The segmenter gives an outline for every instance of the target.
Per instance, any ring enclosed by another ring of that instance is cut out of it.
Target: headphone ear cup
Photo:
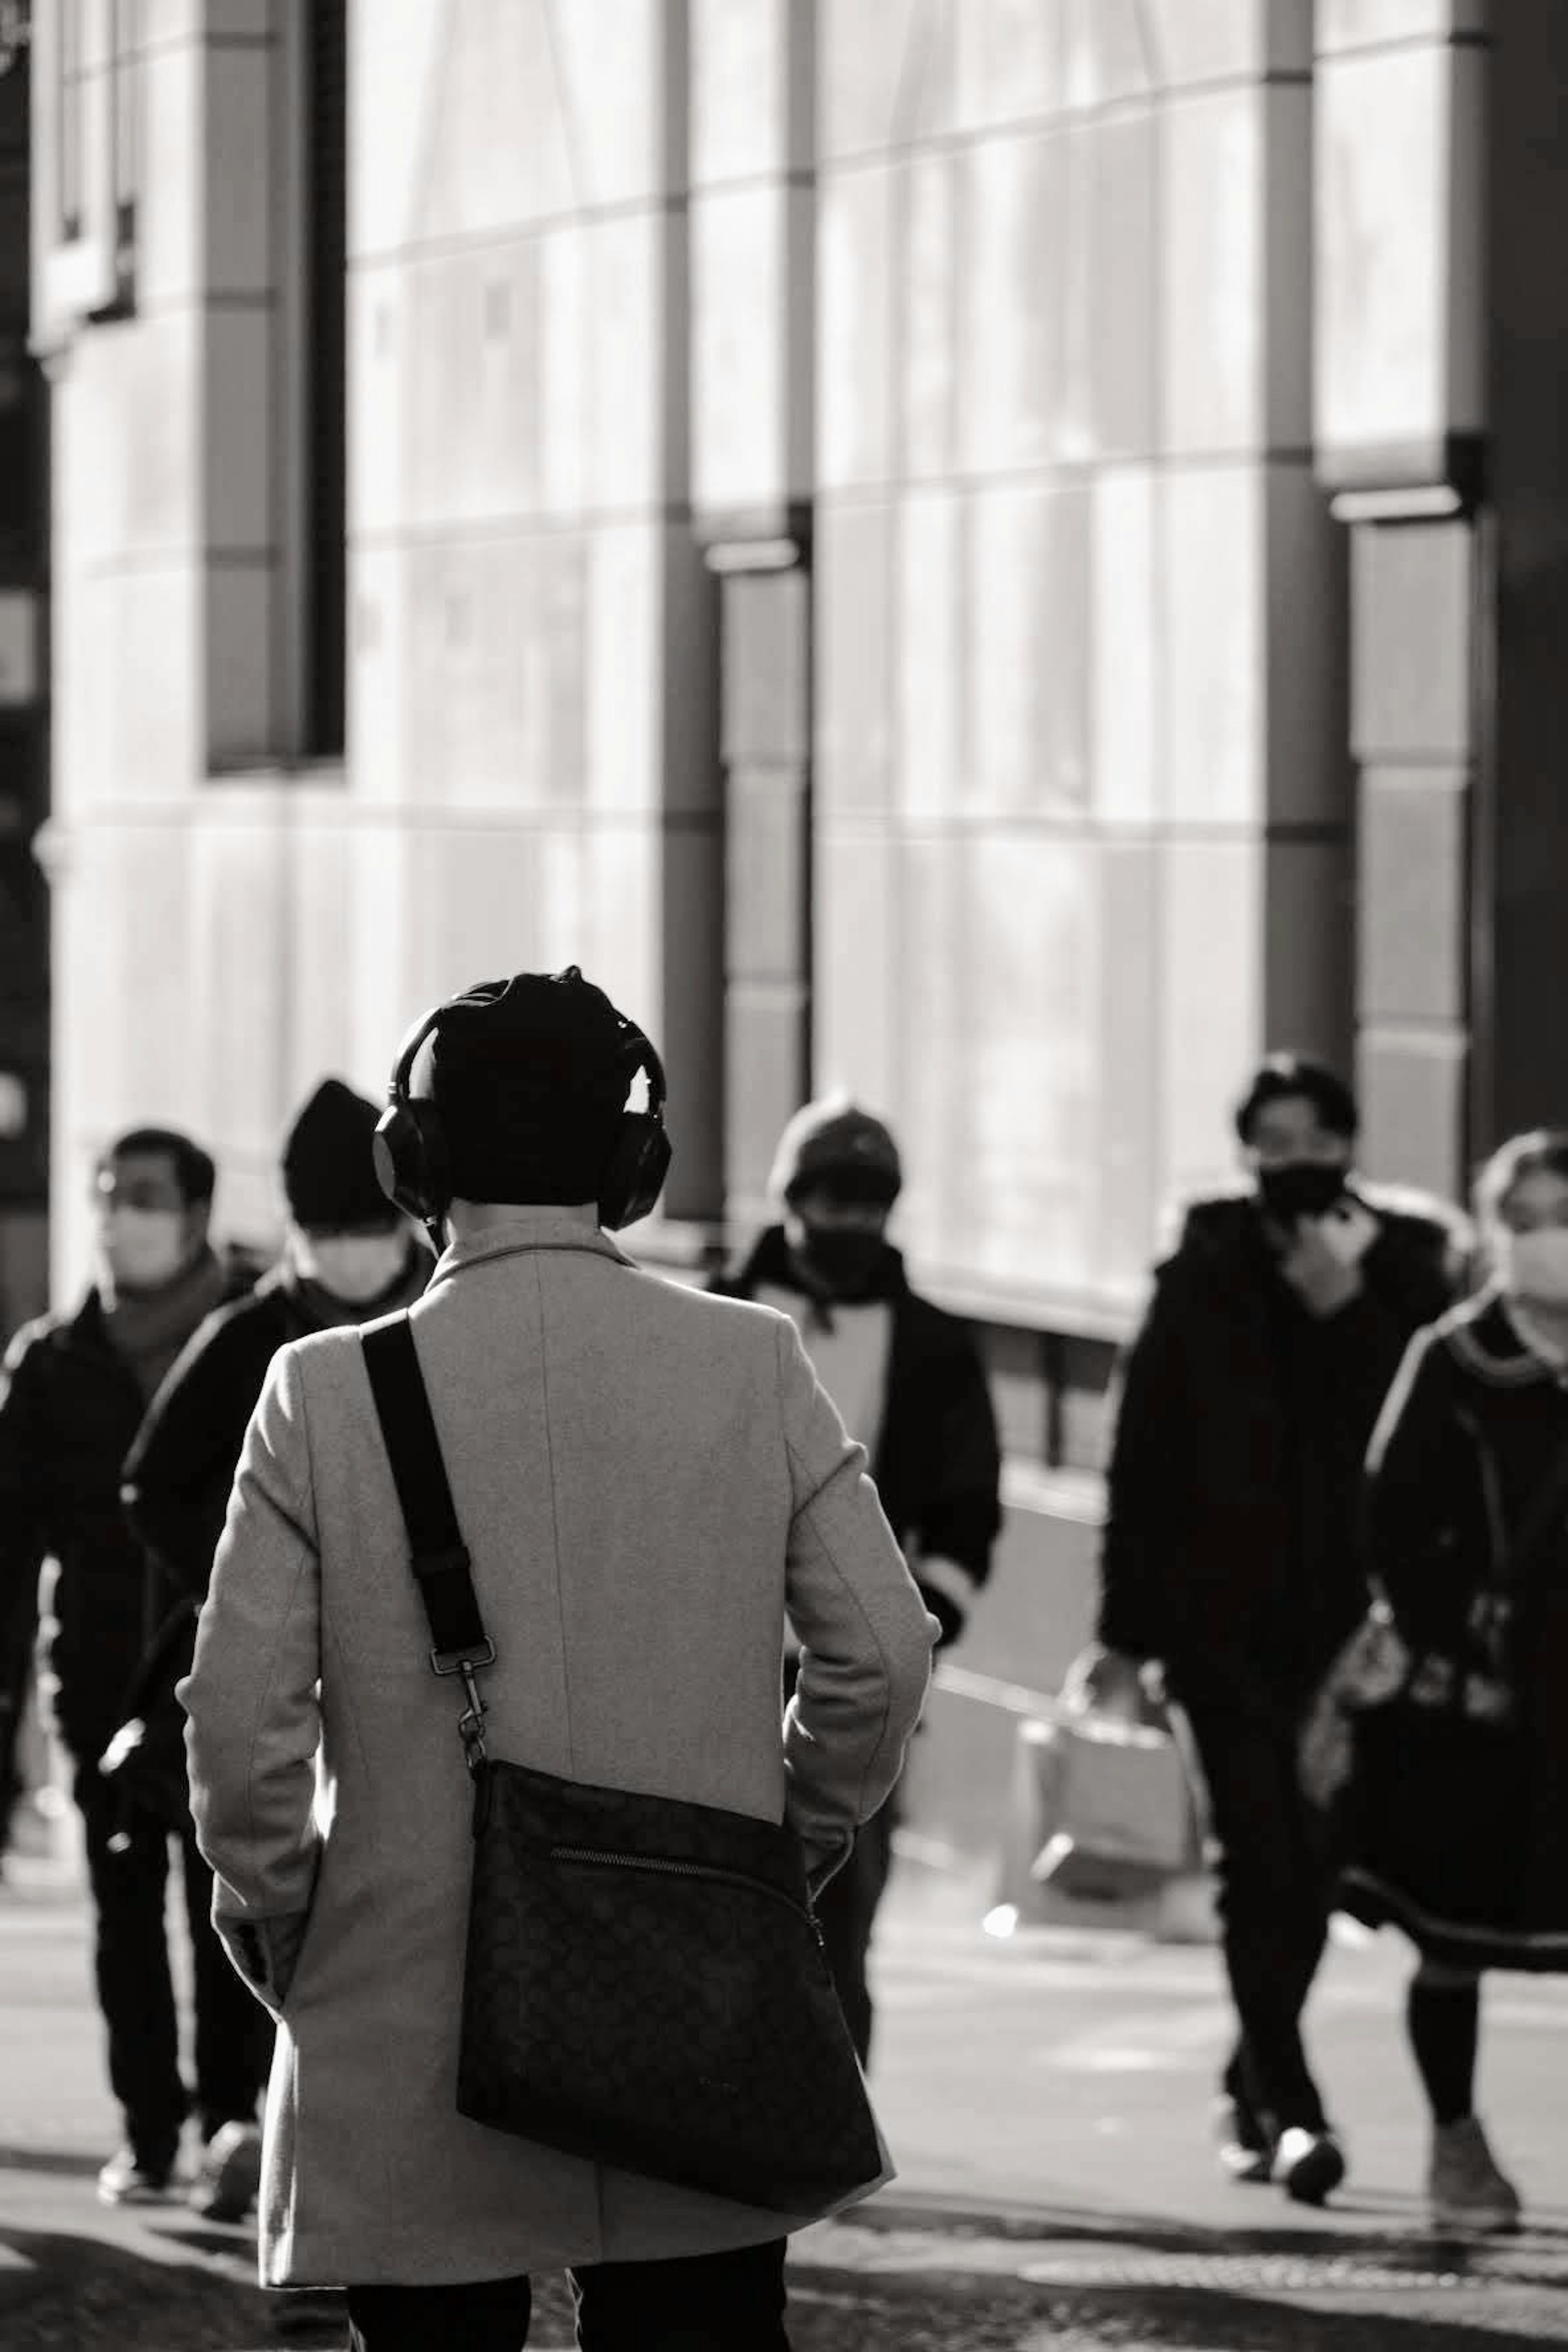
[[[624,1113],[619,1132],[601,1182],[598,1208],[601,1223],[606,1231],[617,1231],[647,1216],[657,1202],[671,1161],[672,1147],[661,1119],[646,1112]]]
[[[406,1213],[426,1223],[444,1215],[450,1202],[449,1175],[444,1132],[434,1105],[421,1101],[394,1103],[383,1115],[373,1139],[373,1159],[378,1181],[388,1198]]]

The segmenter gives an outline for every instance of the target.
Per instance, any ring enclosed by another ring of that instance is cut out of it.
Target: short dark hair
[[[99,1156],[96,1173],[101,1174],[118,1160],[128,1156],[160,1155],[170,1159],[186,1208],[211,1204],[215,1193],[217,1171],[213,1157],[188,1137],[176,1130],[148,1127],[125,1131],[111,1141]]]
[[[1500,1213],[1517,1185],[1528,1175],[1544,1171],[1568,1181],[1568,1129],[1539,1129],[1510,1138],[1490,1155],[1476,1177],[1473,1199],[1478,1223],[1489,1223]]]
[[[602,991],[571,965],[560,973],[519,973],[504,983],[485,983],[448,1004],[409,1075],[412,1093],[427,1093],[442,1117],[453,1193],[465,1199],[546,1205],[596,1200],[632,1090],[634,1046],[638,1034]]]
[[[1235,1130],[1244,1145],[1251,1142],[1251,1131],[1258,1115],[1272,1104],[1300,1097],[1310,1102],[1322,1127],[1331,1133],[1352,1141],[1359,1129],[1359,1111],[1351,1087],[1327,1066],[1303,1055],[1282,1052],[1268,1055],[1258,1069],[1235,1111]]]

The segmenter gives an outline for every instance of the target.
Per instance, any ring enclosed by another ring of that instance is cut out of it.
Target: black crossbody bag
[[[477,1675],[498,1660],[482,1622],[408,1318],[402,1313],[363,1329],[364,1358],[432,1637],[433,1671],[460,1679],[467,1702],[458,1725],[473,1788],[473,1860],[457,2092],[458,2110],[471,2120],[578,2156],[784,2214],[811,2215],[878,2181],[885,2166],[873,2116],[812,1913],[798,1840],[787,1827],[702,1804],[579,1783],[489,1756]]]

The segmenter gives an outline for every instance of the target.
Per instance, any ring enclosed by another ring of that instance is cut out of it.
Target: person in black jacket
[[[95,1981],[107,2031],[110,2079],[124,2116],[125,2143],[100,2173],[100,2195],[112,2202],[160,2195],[171,2178],[188,2098],[179,2073],[177,2025],[164,1916],[168,1823],[125,1816],[121,1792],[99,1763],[119,1724],[145,1639],[143,1559],[120,1505],[120,1469],[153,1394],[193,1330],[251,1276],[225,1269],[207,1241],[216,1172],[211,1158],[182,1133],[145,1128],[121,1136],[94,1171],[99,1276],[75,1310],[43,1316],[16,1333],[0,1370],[0,1623],[31,1642],[42,1563],[56,1562],[45,1685],[56,1729],[70,1758],[95,1916]],[[221,1968],[202,1969],[212,1878],[189,1837],[182,1843],[184,1894],[197,1950],[197,2103],[205,2130],[227,2121],[244,2090],[216,2053],[236,2035],[249,2032],[248,2002]],[[217,2017],[234,2032],[208,2032]]]
[[[1351,1178],[1358,1112],[1352,1093],[1333,1073],[1306,1059],[1279,1055],[1260,1067],[1235,1117],[1252,1181],[1245,1191],[1194,1204],[1123,1363],[1110,1466],[1098,1635],[1106,1651],[1090,1677],[1100,1696],[1125,1696],[1128,1681],[1153,1661],[1188,1718],[1206,1780],[1218,1846],[1226,1960],[1240,2030],[1215,2113],[1221,2165],[1237,2179],[1277,2179],[1297,2200],[1318,2203],[1343,2179],[1344,2160],[1302,2049],[1300,2018],[1326,1941],[1332,1866],[1298,1780],[1297,1745],[1303,1717],[1329,1665],[1368,1605],[1356,1517],[1366,1444],[1411,1335],[1447,1307],[1458,1270],[1458,1220],[1422,1197],[1380,1193]]]
[[[284,1255],[250,1295],[217,1311],[195,1333],[160,1390],[124,1465],[123,1497],[129,1519],[145,1548],[149,1621],[158,1627],[135,1697],[136,1711],[157,1727],[149,1737],[184,1761],[184,1719],[174,1687],[190,1667],[195,1634],[246,1433],[274,1355],[287,1343],[335,1325],[366,1322],[411,1304],[425,1288],[433,1260],[406,1219],[388,1202],[375,1177],[371,1146],[379,1114],[374,1105],[333,1077],[318,1087],[290,1129],[281,1165],[289,1223]],[[248,2101],[210,2141],[192,2200],[208,2219],[238,2220],[254,2199],[261,2145],[254,2111],[270,2063],[272,2035],[268,2013],[249,1999],[208,1923],[205,1934],[246,2003],[244,2046],[253,2075]]]
[[[911,1290],[900,1252],[886,1241],[887,1221],[903,1183],[899,1148],[886,1126],[843,1097],[805,1106],[784,1130],[769,1182],[783,1220],[763,1232],[737,1274],[713,1287],[786,1311],[796,1323],[818,1379],[867,1452],[883,1508],[940,1632],[939,1648],[955,1640],[986,1577],[1000,1521],[1000,1459],[994,1419],[980,1357],[968,1328]],[[817,1909],[825,1947],[862,2064],[868,2059],[873,2021],[866,1964],[874,1920],[889,1874],[897,1792],[861,1830],[849,1859],[822,1892]]]

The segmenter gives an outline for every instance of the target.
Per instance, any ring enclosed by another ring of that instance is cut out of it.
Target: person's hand
[[[1144,1661],[1139,1671],[1139,1680],[1145,1698],[1152,1706],[1163,1709],[1169,1702],[1169,1693],[1164,1665],[1159,1659]]]
[[[1060,1696],[1065,1706],[1114,1716],[1131,1722],[1140,1719],[1143,1708],[1145,1664],[1128,1654],[1095,1643],[1076,1659],[1064,1682]]]
[[[1347,1197],[1321,1218],[1298,1219],[1279,1271],[1312,1316],[1322,1320],[1339,1312],[1362,1294],[1361,1263],[1380,1231],[1377,1219],[1362,1203]]]

